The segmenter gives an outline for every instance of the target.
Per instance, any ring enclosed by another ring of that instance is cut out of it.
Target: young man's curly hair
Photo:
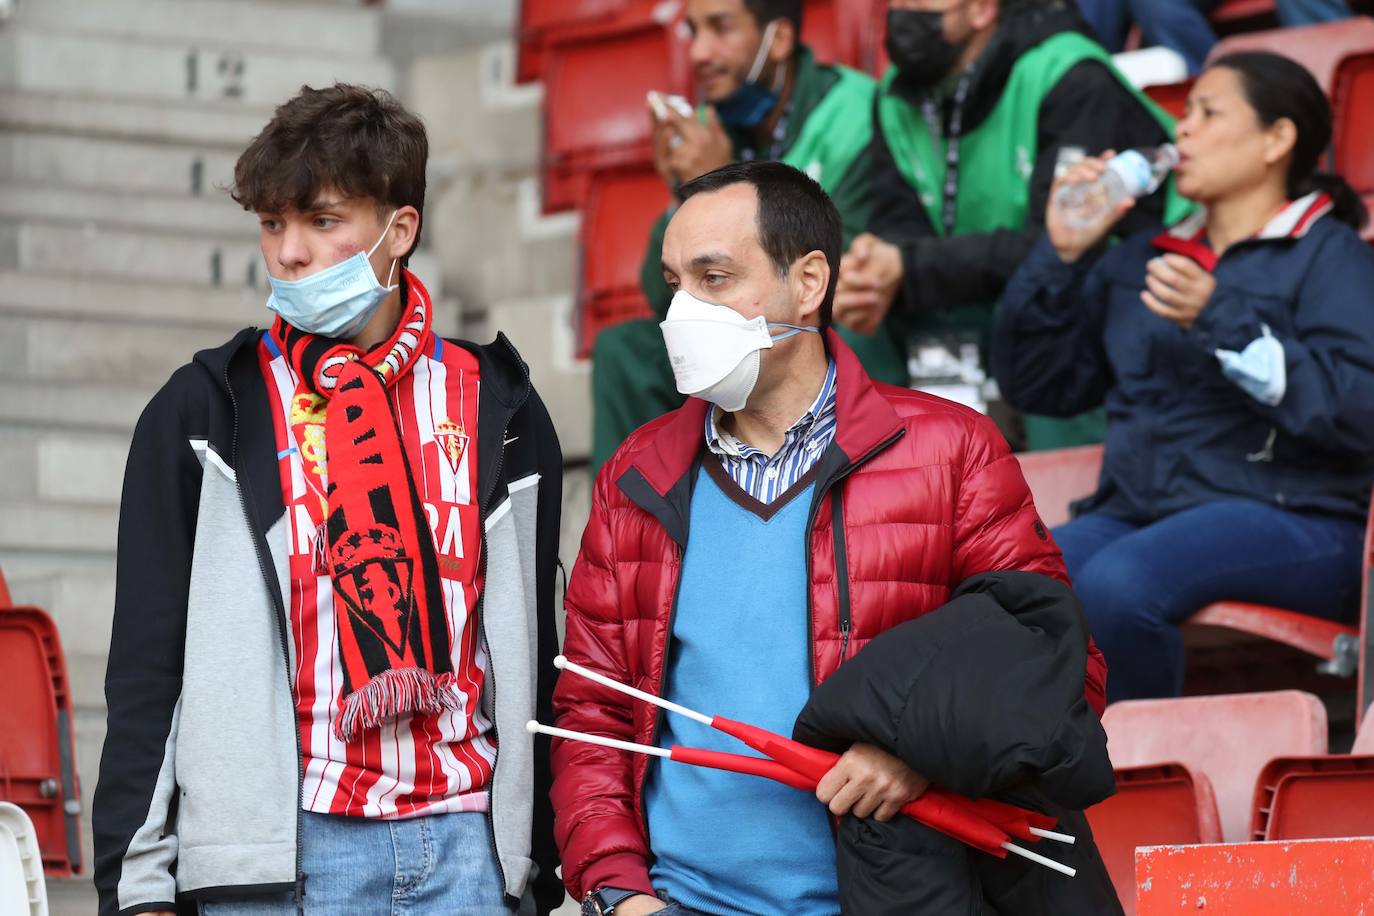
[[[321,90],[303,86],[299,94],[276,109],[273,118],[236,161],[231,195],[246,211],[279,212],[290,209],[307,210],[327,188],[350,198],[372,197],[383,217],[400,206],[413,206],[423,217],[428,141],[424,124],[384,90],[341,83]]]

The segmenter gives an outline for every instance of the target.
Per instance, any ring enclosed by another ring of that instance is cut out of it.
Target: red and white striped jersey
[[[492,723],[480,704],[487,661],[476,618],[480,578],[481,521],[477,490],[478,363],[475,356],[434,336],[432,348],[388,392],[437,551],[453,662],[465,702],[461,709],[430,715],[402,715],[346,743],[335,737],[331,726],[341,707],[342,666],[338,655],[335,595],[329,575],[319,573],[315,558],[317,524],[324,518],[325,471],[309,471],[301,453],[322,458],[323,421],[305,426],[305,442],[297,442],[290,422],[300,382],[269,332],[262,337],[258,356],[270,391],[290,546],[289,653],[304,770],[302,805],[306,811],[390,819],[458,811],[486,811],[488,784],[496,754]]]

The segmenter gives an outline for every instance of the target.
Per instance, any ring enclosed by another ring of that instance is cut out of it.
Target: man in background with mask
[[[684,183],[735,160],[777,159],[803,170],[821,184],[841,211],[847,241],[867,227],[870,207],[868,151],[875,86],[870,77],[842,66],[821,66],[800,39],[803,0],[688,0],[685,18],[692,33],[690,56],[704,105],[694,118],[668,107],[654,129],[655,165],[674,193]],[[680,404],[657,327],[672,298],[660,270],[662,238],[671,210],[652,229],[643,266],[641,285],[656,318],[624,322],[600,332],[593,351],[593,472],[635,428]],[[881,325],[863,334],[843,333],[872,375],[891,384],[907,383],[905,347]]]
[[[1159,145],[1172,137],[1172,120],[1124,79],[1104,51],[1089,35],[1070,0],[889,0],[886,45],[893,64],[880,84],[872,153],[874,206],[868,230],[852,242],[843,264],[835,308],[836,323],[864,333],[886,321],[905,326],[919,347],[923,340],[957,350],[959,341],[974,343],[985,356],[993,305],[1042,228],[1048,194],[1060,156]],[[1100,440],[1100,415],[1072,420],[1026,417],[1029,446],[1047,448]],[[1179,217],[1188,205],[1172,193],[1172,181],[1133,210],[1123,234],[1161,221],[1167,200],[1171,217]]]
[[[434,302],[406,265],[421,232],[428,147],[424,125],[385,92],[342,84],[301,93],[281,106],[236,163],[232,195],[258,218],[274,319],[270,330],[245,329],[223,346],[197,354],[155,396],[135,428],[121,503],[116,598],[107,682],[108,730],[93,807],[100,914],[169,912],[210,898],[223,914],[383,913],[401,901],[421,912],[500,915],[520,903],[546,914],[561,901],[548,800],[548,748],[529,739],[522,725],[549,709],[556,642],[553,588],[560,514],[561,457],[555,431],[518,354],[503,335],[487,346],[442,339],[433,327]]]
[[[674,295],[661,329],[684,406],[635,431],[602,469],[595,482],[591,515],[568,588],[565,652],[569,660],[683,705],[788,734],[811,689],[883,630],[937,609],[967,578],[992,570],[1023,570],[1065,579],[1060,555],[1037,516],[1017,463],[991,421],[957,404],[872,379],[829,323],[843,234],[840,214],[814,180],[783,163],[756,161],[727,165],[682,186],[683,201],[666,230],[660,271]],[[875,745],[856,743],[818,785],[817,799],[767,780],[674,764],[648,766],[647,758],[579,742],[555,741],[553,798],[565,881],[588,914],[838,913],[835,844],[827,814],[888,819],[927,786],[923,777]],[[554,693],[559,727],[625,740],[737,751],[727,737],[566,673]],[[1094,648],[1084,676],[1087,698],[1101,712],[1105,670]]]

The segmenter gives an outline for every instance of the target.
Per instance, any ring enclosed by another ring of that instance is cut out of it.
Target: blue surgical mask
[[[381,236],[367,253],[360,252],[347,259],[299,280],[283,280],[268,276],[272,291],[266,306],[296,329],[330,338],[349,339],[360,333],[376,313],[382,303],[397,287],[389,285],[396,266],[394,259],[385,286],[379,284],[369,259],[386,237],[396,214],[394,210]]]
[[[778,21],[774,20],[767,25],[758,52],[744,83],[726,99],[714,106],[722,124],[739,129],[751,129],[757,127],[777,105],[782,82],[785,76],[784,68],[779,65],[772,88],[757,82],[767,58]]]
[[[1262,335],[1251,342],[1240,352],[1221,349],[1215,351],[1223,373],[1227,378],[1256,400],[1269,406],[1276,406],[1281,402],[1286,392],[1286,360],[1283,347],[1279,340],[1273,336],[1268,325],[1261,324]]]

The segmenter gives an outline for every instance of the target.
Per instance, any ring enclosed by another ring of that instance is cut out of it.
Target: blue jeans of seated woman
[[[1182,691],[1184,669],[1183,646],[1178,624],[1211,602],[1230,600],[1275,606],[1328,619],[1350,619],[1358,605],[1364,525],[1359,521],[1285,510],[1256,501],[1239,499],[1216,501],[1143,525],[1100,514],[1083,515],[1053,531],[1077,594],[1085,607],[1092,633],[1108,664],[1107,700],[1176,696]]]
[[[302,866],[305,876],[304,913],[308,916],[379,916],[403,914],[461,914],[465,916],[510,916],[485,813],[450,813],[400,820],[383,820],[305,813],[302,826]],[[200,903],[201,916],[297,916],[296,905],[290,894]]]

